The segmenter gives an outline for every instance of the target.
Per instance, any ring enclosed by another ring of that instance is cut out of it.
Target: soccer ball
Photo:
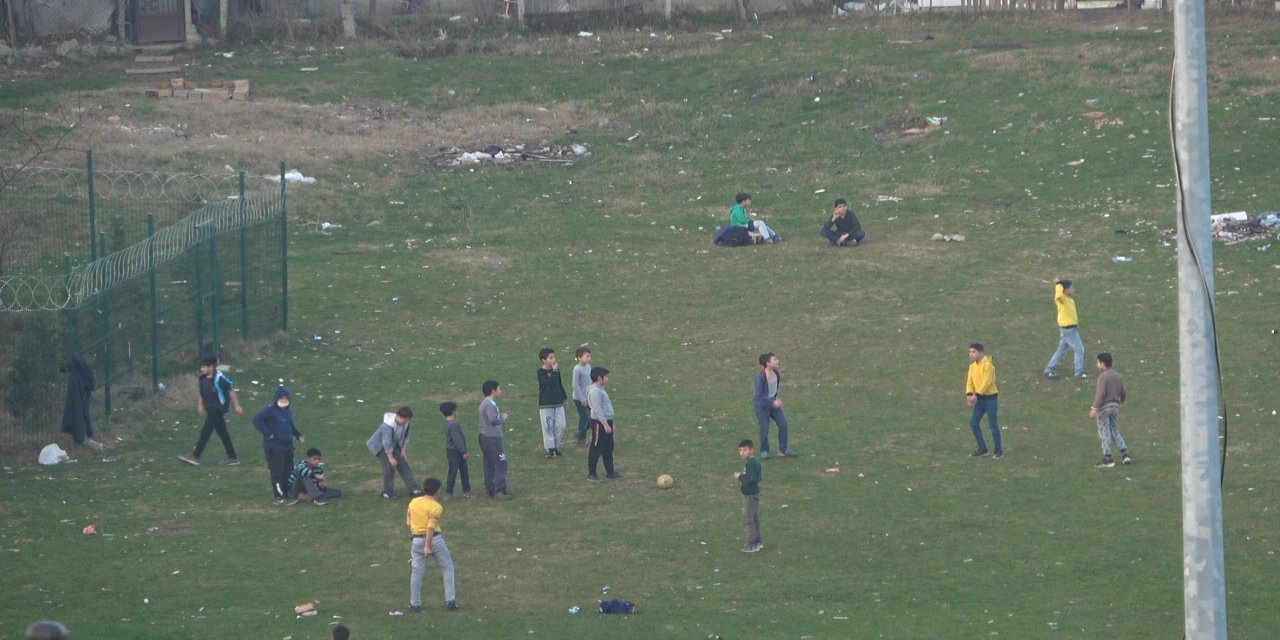
[[[661,489],[671,489],[674,485],[674,478],[668,474],[661,474],[657,479],[657,486]]]

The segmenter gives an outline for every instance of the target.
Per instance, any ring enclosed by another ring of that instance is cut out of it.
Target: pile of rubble
[[[144,94],[150,97],[162,97],[202,99],[220,99],[247,100],[251,82],[247,80],[216,80],[199,84],[179,78],[174,78],[167,82],[158,83],[154,88],[146,89]]]
[[[440,170],[452,170],[464,165],[489,164],[508,164],[520,161],[572,164],[587,155],[589,151],[585,145],[575,144],[561,146],[544,143],[536,148],[523,145],[503,146],[492,144],[477,150],[460,149],[456,147],[441,149],[436,154],[424,156],[421,161]]]
[[[1214,238],[1227,244],[1234,244],[1245,241],[1275,236],[1280,236],[1280,212],[1270,212],[1251,217],[1241,212],[1232,214],[1219,214],[1212,216],[1212,234]]]

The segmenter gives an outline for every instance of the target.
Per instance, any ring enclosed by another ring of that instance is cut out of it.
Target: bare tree
[[[70,113],[61,106],[39,119],[25,109],[0,122],[0,139],[13,139],[22,159],[11,167],[0,167],[0,197],[12,185],[19,181],[25,171],[44,158],[62,151],[77,150],[71,145],[77,126],[83,121],[83,111],[77,107]],[[15,207],[0,207],[0,275],[4,275],[10,249],[16,240],[34,221],[23,209]],[[49,119],[57,123],[52,132],[45,124]]]

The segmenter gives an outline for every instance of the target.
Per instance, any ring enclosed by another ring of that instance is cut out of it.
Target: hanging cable
[[[1220,348],[1216,323],[1216,306],[1198,253],[1189,236],[1190,216],[1186,204],[1186,185],[1183,178],[1174,118],[1176,103],[1176,56],[1172,66],[1169,95],[1169,131],[1175,170],[1175,179],[1178,191],[1179,240],[1187,246],[1192,259],[1197,266],[1196,272],[1209,310],[1209,320],[1213,335],[1212,351],[1215,365],[1219,404],[1218,408],[1221,419],[1220,468],[1219,486],[1224,486],[1228,437],[1228,412],[1221,363]]]

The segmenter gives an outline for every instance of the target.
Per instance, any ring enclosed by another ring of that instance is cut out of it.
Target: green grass
[[[258,95],[319,103],[338,100],[456,113],[475,106],[579,104],[588,114],[556,143],[584,142],[593,153],[575,166],[485,166],[446,174],[384,153],[318,169],[319,186],[292,189],[289,204],[299,218],[345,224],[331,237],[297,229],[292,241],[290,333],[267,358],[233,361],[247,410],[265,406],[278,379],[293,388],[298,422],[349,496],[328,507],[274,508],[248,418],[230,421],[245,466],[188,468],[173,458],[190,447],[200,423],[185,398],[136,407],[116,416],[106,435],[124,439],[106,457],[76,451],[81,463],[48,469],[9,459],[0,486],[0,561],[4,574],[0,638],[16,638],[30,620],[64,620],[79,637],[325,637],[336,614],[361,637],[778,638],[1178,637],[1182,627],[1181,498],[1173,197],[1165,118],[1170,25],[1146,13],[1095,27],[1071,18],[925,17],[878,21],[799,21],[737,28],[723,43],[695,33],[602,32],[601,40],[525,35],[473,56],[410,61],[373,46],[358,47],[325,75],[294,73],[312,59],[238,55],[214,75],[252,78]],[[1231,448],[1224,493],[1228,610],[1233,638],[1271,638],[1277,604],[1275,518],[1275,261],[1265,242],[1213,247]],[[434,568],[423,584],[428,613],[395,619],[386,613],[407,608],[407,545],[402,506],[378,500],[379,469],[362,446],[383,412],[408,402],[418,412],[411,457],[420,478],[445,472],[437,403],[457,399],[472,443],[480,384],[489,377],[504,382],[514,502],[450,501],[443,524],[458,567],[461,613],[445,615]],[[1224,19],[1209,29],[1215,210],[1278,210],[1272,107],[1277,79],[1241,65],[1274,49],[1273,24]],[[583,451],[549,462],[540,456],[533,371],[540,346],[557,347],[567,376],[574,347],[585,342],[611,372],[622,482],[587,484]],[[1050,285],[1055,274],[1075,279],[1087,353],[1111,350],[1131,392],[1120,423],[1137,463],[1098,472],[1095,427],[1087,416],[1093,385],[1039,378],[1056,341]],[[758,353],[779,353],[796,458],[764,463],[763,554],[739,554],[736,441],[756,434],[748,395]],[[973,461],[962,395],[968,343],[984,341],[998,366],[1007,459]],[[787,240],[776,246],[722,251],[708,241],[740,189]],[[873,241],[850,251],[830,249],[815,233],[835,196],[848,197]],[[605,586],[641,607],[631,618],[566,613],[575,604],[590,612]],[[900,131],[929,116],[948,116],[944,130],[908,139]],[[297,620],[291,606],[314,598],[321,615]],[[966,243],[932,243],[933,233],[963,233]],[[674,491],[653,488],[658,473],[676,476]],[[1093,109],[1121,122],[1095,127]]]

